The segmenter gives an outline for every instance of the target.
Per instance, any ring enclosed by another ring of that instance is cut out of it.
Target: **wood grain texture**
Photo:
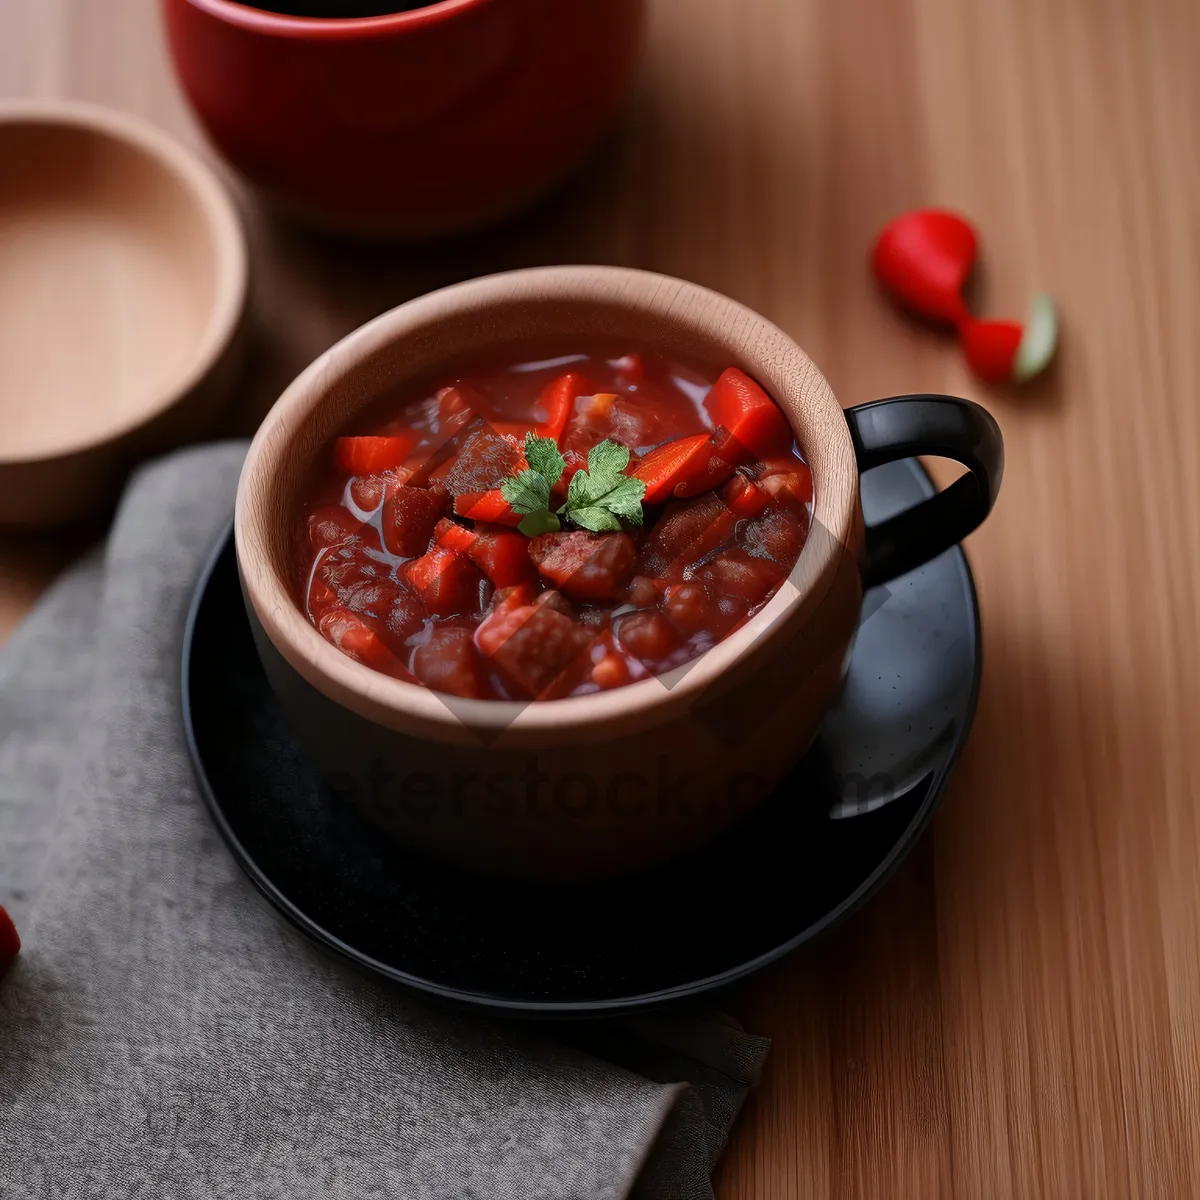
[[[733,1140],[718,1179],[721,1200],[899,1196],[1191,1197],[1200,1193],[1200,767],[1200,619],[1200,340],[1200,10],[1192,0],[687,0],[658,0],[642,87],[623,133],[574,185],[526,219],[458,246],[409,255],[329,248],[257,222],[258,318],[252,368],[238,401],[240,428],[248,429],[304,363],[364,319],[431,286],[491,270],[554,261],[613,261],[681,275],[726,292],[784,326],[821,366],[844,404],[908,390],[947,390],[981,399],[1001,421],[1008,445],[1007,480],[995,515],[969,545],[984,613],[986,676],[976,729],[933,832],[880,899],[822,947],[767,972],[728,1000],[732,1010],[777,1041],[766,1078]],[[969,212],[984,235],[986,309],[1017,317],[1037,287],[1053,292],[1066,320],[1062,355],[1054,373],[1021,394],[978,388],[951,345],[910,325],[879,300],[863,270],[869,237],[894,211],[930,202]],[[77,95],[137,111],[190,140],[196,137],[163,55],[153,0],[0,0],[0,92]],[[69,548],[32,549],[24,542],[0,549],[0,626],[9,625]]]

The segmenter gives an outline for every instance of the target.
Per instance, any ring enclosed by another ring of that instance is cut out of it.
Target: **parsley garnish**
[[[526,434],[525,449],[526,469],[503,481],[501,491],[504,498],[523,518],[519,526],[520,531],[531,537],[562,529],[560,517],[583,529],[595,532],[619,531],[622,519],[632,525],[641,525],[643,518],[641,504],[645,491],[645,482],[623,474],[630,460],[629,448],[607,439],[589,450],[587,470],[578,470],[571,478],[565,503],[555,512],[550,511],[551,488],[562,478],[565,462],[554,440],[531,433]]]

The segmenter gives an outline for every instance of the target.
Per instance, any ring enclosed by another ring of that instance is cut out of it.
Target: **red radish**
[[[13,921],[4,907],[0,905],[0,978],[4,975],[15,959],[21,947],[21,943]]]
[[[967,314],[961,293],[974,265],[977,252],[977,238],[972,226],[958,214],[939,210],[917,210],[899,215],[886,225],[876,241],[872,254],[873,268],[878,279],[893,295],[913,311],[929,320],[956,326]]]
[[[937,210],[917,210],[896,216],[879,235],[872,252],[872,267],[879,281],[896,299],[923,318],[955,326],[969,365],[979,378],[990,383],[1024,382],[1044,370],[1054,355],[1057,343],[1057,317],[1051,299],[1041,293],[1034,298],[1029,319],[1024,325],[1011,321],[978,321],[968,312],[961,293],[973,267],[977,252],[977,237],[971,225],[958,214]]]
[[[1041,372],[1053,358],[1057,343],[1057,315],[1050,297],[1040,294],[1034,298],[1029,318],[1024,325],[1011,321],[976,321],[968,316],[959,327],[959,335],[965,356],[974,373],[983,381],[992,383],[1025,382]]]
[[[1011,380],[1013,362],[1022,337],[1022,327],[1018,322],[998,320],[976,321],[967,317],[960,328],[960,339],[966,359],[974,373],[984,382],[1002,383]]]
[[[339,437],[335,444],[335,462],[339,468],[355,475],[370,475],[401,466],[414,446],[416,440],[411,434],[392,436]]]

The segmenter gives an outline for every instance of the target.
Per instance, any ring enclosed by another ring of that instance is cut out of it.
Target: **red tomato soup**
[[[313,477],[303,515],[296,583],[305,613],[325,638],[349,656],[381,672],[461,697],[510,699],[559,698],[618,687],[678,667],[713,646],[763,606],[795,565],[811,521],[812,482],[783,413],[757,384],[740,371],[680,362],[641,347],[588,345],[517,351],[460,365],[422,386],[382,398],[330,445]],[[548,441],[526,444],[529,432]]]

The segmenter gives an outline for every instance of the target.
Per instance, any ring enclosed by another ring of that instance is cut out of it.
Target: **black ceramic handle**
[[[923,394],[892,397],[845,410],[860,472],[893,461],[920,455],[944,456],[964,464],[969,471],[940,493],[876,525],[866,526],[863,566],[863,588],[884,583],[924,563],[961,541],[986,518],[996,499],[1003,473],[1003,440],[998,424],[984,408],[970,401],[950,396]]]

